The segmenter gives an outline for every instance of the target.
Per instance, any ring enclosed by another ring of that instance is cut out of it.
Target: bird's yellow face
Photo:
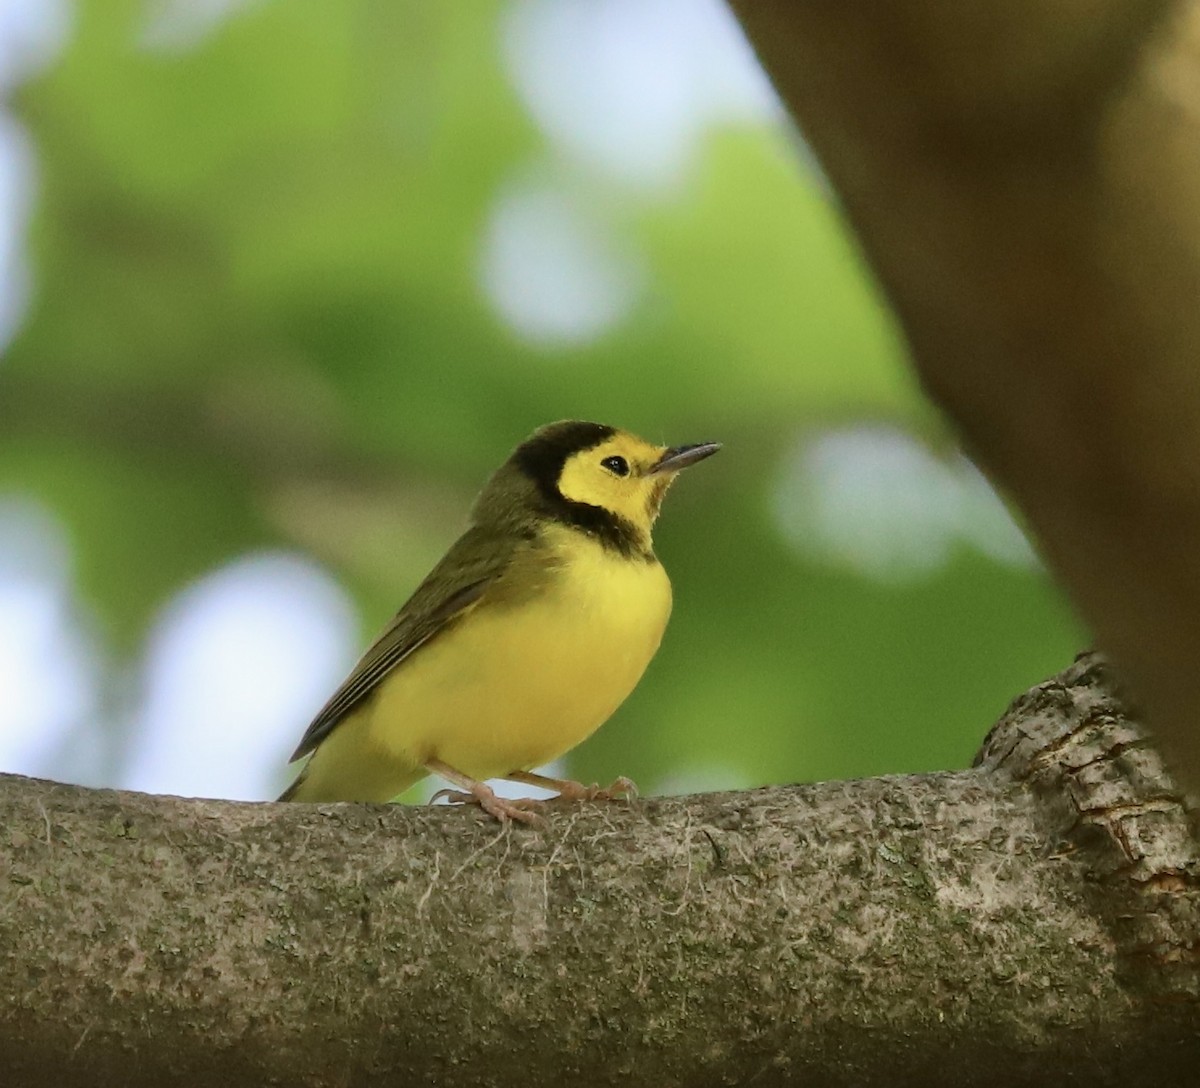
[[[679,469],[655,470],[669,448],[657,446],[626,432],[618,432],[593,448],[579,451],[566,459],[557,482],[559,491],[567,500],[604,508],[632,524],[639,532],[648,536],[661,507],[661,502]]]
[[[541,516],[576,529],[627,555],[652,558],[650,533],[667,489],[679,471],[719,449],[715,442],[673,447],[657,446],[627,432],[599,424],[565,420],[540,429],[517,449],[508,463],[536,487],[536,511]],[[484,503],[492,501],[485,489]]]

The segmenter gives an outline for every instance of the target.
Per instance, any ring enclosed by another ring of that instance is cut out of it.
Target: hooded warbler
[[[635,687],[658,647],[672,607],[671,585],[652,548],[651,531],[666,492],[679,471],[717,452],[717,442],[661,447],[608,425],[564,420],[541,428],[521,444],[487,482],[472,508],[469,526],[411,596],[309,725],[291,760],[309,759],[280,801],[386,801],[431,772],[456,787],[441,791],[454,802],[477,803],[495,818],[534,822],[537,801],[498,797],[484,780],[498,777],[553,789],[565,798],[608,798],[633,788],[624,778],[604,790],[531,772],[574,748],[609,718]]]

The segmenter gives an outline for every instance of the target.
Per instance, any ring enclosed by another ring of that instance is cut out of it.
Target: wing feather
[[[462,618],[498,580],[509,565],[514,549],[512,541],[473,526],[456,542],[357,663],[351,673],[311,722],[290,761],[298,760],[313,751],[350,711],[373,693],[385,677],[427,643]]]

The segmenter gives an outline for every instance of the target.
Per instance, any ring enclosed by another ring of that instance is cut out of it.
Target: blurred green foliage
[[[672,442],[720,438],[727,448],[674,491],[659,530],[659,552],[676,585],[676,613],[659,659],[618,717],[571,757],[571,771],[588,780],[626,773],[646,784],[723,769],[744,784],[962,766],[1008,698],[1064,664],[1082,637],[1041,574],[1001,566],[964,546],[930,576],[900,584],[880,583],[806,559],[783,538],[772,514],[781,461],[801,433],[858,419],[893,421],[945,446],[904,367],[897,336],[829,199],[804,168],[791,135],[778,128],[712,130],[685,185],[665,197],[626,192],[608,198],[620,242],[639,254],[648,284],[630,318],[584,347],[544,347],[521,340],[493,311],[478,284],[480,238],[500,188],[548,149],[502,70],[497,6],[302,0],[250,4],[192,50],[154,51],[136,46],[140,2],[83,1],[66,52],[18,97],[39,161],[32,309],[0,365],[0,489],[36,495],[70,527],[79,586],[117,661],[136,661],[151,617],[178,588],[234,556],[265,546],[305,549],[335,571],[361,601],[364,639],[389,615],[458,531],[473,491],[515,443],[538,424],[561,417],[599,418]]]

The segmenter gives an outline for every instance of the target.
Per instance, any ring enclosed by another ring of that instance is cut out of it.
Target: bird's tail
[[[329,781],[327,773],[323,779],[320,767],[315,778],[310,775],[311,765],[306,764],[294,781],[282,793],[277,800],[281,802],[335,802],[339,801],[384,803],[391,800],[428,774],[423,768],[418,768],[407,774],[391,774],[375,777],[365,775],[359,780],[348,782]]]
[[[304,769],[296,778],[283,792],[277,799],[280,802],[298,800],[297,795],[306,777]]]

